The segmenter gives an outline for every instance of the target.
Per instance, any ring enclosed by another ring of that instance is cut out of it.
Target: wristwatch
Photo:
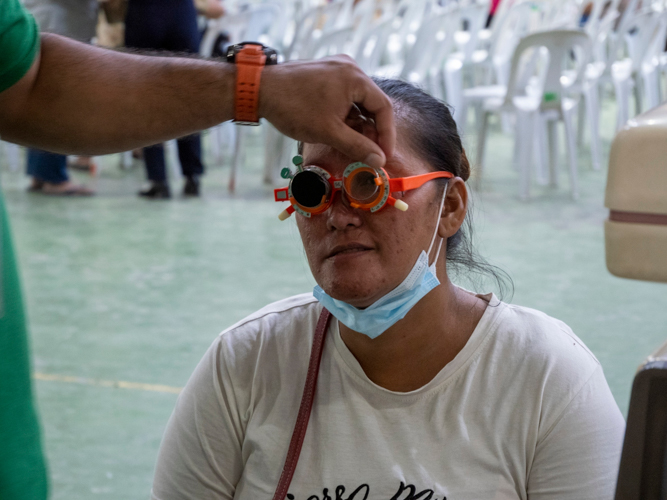
[[[278,55],[275,50],[257,42],[243,42],[238,44],[232,45],[228,48],[226,58],[227,62],[236,64],[237,68],[235,95],[235,123],[241,125],[259,125],[258,107],[261,73],[264,66],[278,64]]]

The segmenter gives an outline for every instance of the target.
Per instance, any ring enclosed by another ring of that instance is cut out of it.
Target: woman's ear
[[[458,231],[464,220],[467,212],[468,193],[465,183],[461,177],[453,177],[448,182],[447,189],[438,230],[438,235],[443,238],[448,238],[454,235]]]

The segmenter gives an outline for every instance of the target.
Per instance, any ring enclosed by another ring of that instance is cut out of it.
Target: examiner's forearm
[[[143,56],[111,51],[82,44],[57,35],[43,34],[40,59],[34,64],[28,79],[32,83],[26,88],[18,88],[8,105],[9,109],[0,123],[0,134],[4,139],[63,153],[101,154],[126,150],[189,134],[233,118],[235,68],[232,64],[194,59]]]

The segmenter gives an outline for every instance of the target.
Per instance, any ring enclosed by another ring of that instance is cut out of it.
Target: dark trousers
[[[198,176],[203,173],[203,165],[201,159],[201,141],[199,133],[177,139],[178,155],[183,175],[187,177]],[[143,148],[143,153],[148,179],[152,181],[161,182],[166,181],[166,173],[164,147],[162,143],[155,145]]]
[[[199,51],[200,35],[197,25],[196,11],[192,0],[129,0],[125,26],[125,43],[128,48],[193,53]],[[200,176],[204,170],[201,158],[201,139],[198,133],[178,140],[179,161],[184,176]],[[143,148],[148,180],[162,182],[166,181],[166,173],[163,144]]]
[[[54,184],[59,184],[68,181],[69,177],[66,168],[67,156],[31,148],[28,148],[27,155],[27,174],[32,177],[38,180]]]

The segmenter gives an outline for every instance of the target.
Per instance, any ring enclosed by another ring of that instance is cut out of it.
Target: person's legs
[[[193,134],[177,140],[179,160],[181,165],[182,172],[186,180],[184,187],[183,194],[186,195],[198,196],[200,192],[199,187],[199,177],[204,173],[204,167],[201,158],[201,138],[200,134]]]
[[[64,155],[28,148],[27,155],[27,174],[42,183],[47,182],[53,184],[58,184],[69,181],[69,177],[66,168],[66,163],[67,159]]]
[[[150,182],[150,186],[146,189],[139,192],[139,195],[150,198],[170,198],[170,192],[167,180],[166,173],[164,145],[162,143],[143,148],[143,155],[146,168],[147,177]]]
[[[125,24],[125,44],[128,48],[157,50],[165,49],[165,42],[169,27],[170,11],[170,5],[165,5],[161,2],[135,2],[129,1]],[[170,193],[166,176],[164,149],[162,144],[143,148],[143,156],[145,164],[147,178],[150,183],[149,187],[139,192],[140,196],[151,198],[170,198]]]
[[[28,190],[55,195],[91,195],[95,193],[86,187],[74,183],[70,181],[66,168],[67,160],[67,156],[30,148],[29,147],[27,157],[27,174],[32,177],[32,183]]]
[[[178,0],[173,3],[170,12],[172,16],[167,35],[165,48],[172,51],[194,53],[198,52],[201,36],[197,27],[196,12],[194,4],[191,0]],[[183,191],[184,195],[199,196],[199,178],[204,172],[201,150],[201,134],[194,134],[177,140],[179,159],[183,175],[186,179]]]
[[[163,49],[177,52],[198,53],[201,39],[201,34],[198,29],[197,22],[197,15],[194,2],[190,0],[172,0],[169,10],[168,29],[166,33],[165,41]]]

